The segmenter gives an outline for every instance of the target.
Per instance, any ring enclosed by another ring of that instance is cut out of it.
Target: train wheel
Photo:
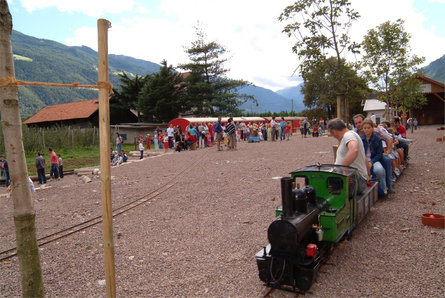
[[[296,281],[297,286],[300,290],[305,291],[309,290],[315,278],[315,271],[313,270],[305,270],[305,271],[300,273]]]
[[[347,235],[347,240],[350,241],[351,241],[353,236],[352,231],[349,231]]]

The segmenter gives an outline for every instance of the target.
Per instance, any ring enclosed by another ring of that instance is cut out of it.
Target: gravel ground
[[[270,178],[287,175],[290,171],[316,162],[329,163],[333,162],[332,146],[337,141],[331,137],[305,138],[296,135],[289,141],[254,144],[240,142],[238,151],[217,152],[215,147],[186,152],[166,154],[113,168],[112,191],[113,206],[117,207],[143,196],[172,179],[178,183],[155,199],[114,219],[117,296],[229,296],[256,297],[264,294],[264,284],[259,280],[254,256],[267,242],[266,228],[274,220],[275,207],[281,204],[279,181]],[[416,141],[411,149],[411,162],[395,186],[397,193],[377,202],[368,216],[355,231],[352,240],[341,242],[323,267],[318,279],[309,292],[309,296],[420,296],[445,297],[445,234],[443,229],[436,229],[421,225],[422,213],[445,213],[444,181],[445,177],[445,143],[437,143],[436,138],[445,134],[434,127],[424,127],[413,134],[407,135]],[[50,297],[106,296],[102,239],[102,226],[97,226],[45,246],[40,251],[46,295]],[[38,238],[101,214],[100,179],[93,176],[93,182],[85,184],[78,176],[70,175],[59,181],[51,181],[48,188],[33,193]],[[21,296],[17,257],[0,264],[0,297]],[[12,216],[12,203],[10,199],[0,198],[0,251],[14,246],[15,239]],[[280,296],[294,296],[288,293],[276,293]],[[177,176],[184,169],[184,174]]]

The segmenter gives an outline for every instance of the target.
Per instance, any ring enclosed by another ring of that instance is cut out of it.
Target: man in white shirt
[[[271,129],[271,133],[272,141],[275,141],[276,128],[276,124],[275,117],[272,117],[272,120],[270,121]]]
[[[331,119],[327,126],[328,131],[340,142],[337,152],[335,164],[357,168],[359,174],[357,178],[358,194],[362,193],[366,188],[366,184],[369,179],[366,165],[365,154],[363,143],[359,135],[353,131],[348,129],[345,123],[339,118]]]

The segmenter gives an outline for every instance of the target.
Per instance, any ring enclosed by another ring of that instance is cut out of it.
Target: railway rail
[[[198,159],[177,172],[173,177],[164,184],[152,191],[128,203],[116,208],[112,212],[112,217],[115,217],[150,201],[157,197],[178,183],[178,177],[188,169],[193,168],[194,165],[201,161],[204,156],[200,154]],[[102,222],[102,215],[100,215],[56,232],[37,239],[38,246],[41,247],[52,242],[56,241],[82,231],[99,224]],[[15,247],[0,252],[0,262],[11,258],[17,255],[17,248]]]

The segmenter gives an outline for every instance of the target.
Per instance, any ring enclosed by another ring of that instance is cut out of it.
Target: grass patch
[[[15,54],[13,55],[15,60],[19,60],[31,62],[33,61],[32,59],[27,57]]]
[[[72,170],[85,167],[100,166],[100,159],[99,146],[98,145],[94,146],[73,148],[67,148],[63,149],[53,148],[56,153],[61,155],[63,161],[64,171]],[[37,171],[35,165],[35,161],[36,157],[35,153],[31,152],[25,152],[29,176],[37,175]],[[48,150],[44,152],[40,152],[45,159],[45,173],[49,174],[50,168],[50,155]],[[123,149],[127,152],[134,151],[134,144],[123,144]]]

